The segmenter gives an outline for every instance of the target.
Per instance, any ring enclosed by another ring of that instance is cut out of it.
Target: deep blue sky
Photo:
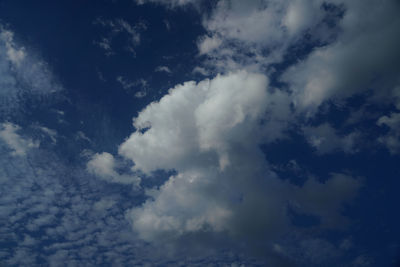
[[[399,168],[400,138],[400,25],[398,1],[321,1],[230,0],[44,1],[36,2],[0,0],[0,266],[201,266],[382,266],[398,266],[400,262]]]

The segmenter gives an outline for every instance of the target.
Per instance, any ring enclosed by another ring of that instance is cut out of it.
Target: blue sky
[[[394,0],[329,0],[250,0],[156,0],[48,1],[34,2],[1,0],[0,8],[0,266],[397,266],[400,262],[399,170],[400,136],[400,4]]]

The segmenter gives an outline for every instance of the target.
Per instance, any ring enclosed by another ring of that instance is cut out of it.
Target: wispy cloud
[[[109,32],[106,37],[102,37],[100,41],[94,41],[95,44],[104,49],[107,56],[113,55],[116,53],[112,47],[112,42],[115,36],[119,34],[127,34],[128,38],[128,42],[125,48],[129,51],[134,55],[136,55],[135,51],[135,47],[139,45],[141,41],[141,32],[145,31],[147,28],[146,24],[142,21],[140,21],[134,25],[132,25],[125,20],[120,18],[113,20],[106,20],[101,18],[97,18],[93,23],[96,25],[100,25],[104,27],[109,29]]]
[[[169,67],[165,66],[158,66],[157,68],[156,66],[155,72],[164,72],[169,74],[172,73],[172,72]]]

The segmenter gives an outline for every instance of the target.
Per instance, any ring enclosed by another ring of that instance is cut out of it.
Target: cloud
[[[132,25],[125,20],[121,18],[112,20],[107,20],[100,18],[98,18],[92,23],[96,25],[100,25],[109,29],[110,31],[106,37],[102,37],[100,41],[94,41],[94,43],[100,47],[105,50],[107,56],[115,55],[115,51],[112,48],[112,42],[116,35],[122,34],[126,34],[128,37],[128,45],[126,46],[126,50],[136,55],[135,49],[141,42],[141,33],[147,29],[147,27],[145,23],[141,21],[138,22],[134,25]]]
[[[90,143],[92,143],[92,140],[88,137],[86,136],[84,132],[80,131],[78,131],[75,136],[76,139],[78,140],[82,140],[86,141]]]
[[[199,1],[195,0],[135,0],[135,1],[137,5],[141,5],[149,3],[158,4],[164,5],[170,8],[174,8],[191,4],[195,4]]]
[[[327,123],[324,123],[315,127],[309,126],[303,127],[303,131],[306,138],[310,145],[315,148],[318,154],[325,154],[340,151],[347,153],[353,153],[357,151],[356,146],[356,142],[359,141],[360,136],[360,132],[353,132],[347,135],[342,136],[338,135],[333,127]]]
[[[137,98],[141,98],[146,96],[147,94],[146,90],[148,87],[148,83],[146,80],[142,79],[137,80],[132,82],[121,76],[117,76],[116,80],[122,85],[123,89],[124,89],[128,92],[130,92],[131,88],[139,87],[141,90],[135,92],[134,96]]]
[[[140,178],[136,176],[132,176],[120,174],[116,171],[117,163],[112,155],[106,152],[99,154],[94,154],[90,161],[88,161],[87,166],[87,170],[91,173],[97,176],[106,181],[115,183],[128,184],[132,184],[136,186],[140,184]]]
[[[380,137],[379,137],[378,141],[386,145],[390,152],[390,153],[395,154],[400,152],[400,113],[393,112],[388,116],[383,116],[378,119],[377,124],[378,126],[382,126],[384,125],[389,128],[389,129],[388,133]]]
[[[202,54],[207,54],[213,50],[218,48],[222,43],[222,40],[217,37],[211,37],[205,36],[199,40],[198,45],[199,53]]]
[[[165,66],[159,66],[154,70],[157,72],[165,72],[169,74],[172,73],[172,72],[169,67]]]
[[[165,265],[165,255],[177,248],[184,265],[195,262],[186,258],[187,250],[194,250],[198,256],[204,251],[236,250],[258,252],[272,258],[286,257],[303,263],[320,264],[333,263],[343,252],[340,247],[316,236],[326,228],[339,228],[349,222],[343,214],[344,206],[352,201],[362,185],[362,180],[340,171],[319,177],[309,175],[304,183],[294,185],[273,171],[260,145],[289,137],[290,126],[297,126],[318,155],[342,151],[349,153],[357,151],[358,130],[346,134],[325,121],[313,127],[308,120],[323,103],[340,100],[364,92],[376,84],[371,77],[387,81],[382,91],[385,99],[399,109],[398,90],[394,88],[398,55],[396,48],[398,44],[398,5],[394,2],[379,3],[358,1],[346,2],[333,0],[329,5],[322,1],[221,1],[202,20],[207,33],[197,39],[199,53],[204,62],[192,71],[206,75],[222,72],[213,78],[198,82],[190,81],[171,88],[159,101],[151,103],[134,118],[135,131],[119,146],[117,157],[107,152],[92,154],[84,167],[64,163],[50,151],[31,149],[40,146],[17,125],[7,122],[2,124],[0,138],[5,145],[0,147],[3,156],[0,160],[0,220],[6,222],[0,233],[9,246],[0,252],[0,258],[8,265],[36,265],[42,260],[54,265],[64,262],[77,265],[144,265],[150,262],[156,265]],[[10,90],[0,96],[12,105],[19,102],[19,91],[51,94],[57,87],[46,64],[34,62],[28,50],[15,44],[12,32],[1,29],[0,44],[0,89]],[[132,49],[141,43],[141,32],[147,27],[118,20],[97,20],[111,32],[98,43],[107,51],[112,52],[112,41],[116,34],[125,34]],[[308,56],[298,58],[282,77],[278,88],[269,68],[274,63],[282,62],[288,50],[304,40],[311,35],[310,45],[315,47]],[[378,139],[394,153],[399,152],[399,114],[398,110],[378,117],[377,126],[387,127],[387,133]],[[301,214],[317,217],[317,224],[305,230],[294,224],[288,213],[288,207]],[[170,174],[162,185],[138,188],[143,179],[153,180],[160,168]],[[136,0],[137,4],[158,3],[172,7],[185,6],[195,1]],[[130,81],[119,75],[116,79],[124,89],[147,85],[145,80]],[[286,246],[281,242],[285,237],[294,238],[300,236],[296,248]],[[44,126],[38,126],[40,130],[56,142],[57,132]],[[240,256],[233,259],[223,253],[217,256],[225,263],[240,262]],[[82,132],[77,131],[74,137],[91,142]],[[303,166],[292,160],[292,169],[302,170]],[[216,261],[211,257],[200,259],[197,264]],[[156,70],[172,73],[167,66],[158,66]],[[129,161],[133,163],[129,172],[124,164]],[[134,96],[143,97],[146,91],[138,91]],[[328,26],[327,18],[333,19],[333,26]],[[165,246],[166,250],[157,250],[158,245]],[[360,256],[359,265],[367,261]]]
[[[0,114],[3,115],[9,114],[23,108],[25,102],[28,97],[31,101],[44,96],[50,96],[63,90],[50,70],[49,66],[25,47],[17,44],[14,33],[0,24],[0,104]],[[43,100],[41,104],[46,104]]]
[[[197,73],[201,74],[201,75],[205,76],[209,75],[209,73],[206,69],[202,67],[196,66],[193,70],[192,72],[196,74]]]
[[[120,146],[119,153],[128,158],[135,158],[135,168],[140,168],[146,172],[158,169],[171,169],[177,167],[176,162],[193,161],[185,155],[192,151],[195,157],[202,157],[199,148],[204,151],[217,150],[220,157],[221,165],[227,160],[226,155],[229,142],[234,142],[254,130],[246,128],[247,119],[257,121],[266,107],[260,103],[266,103],[266,90],[267,80],[265,76],[257,74],[249,74],[244,71],[226,76],[218,76],[212,80],[205,80],[197,84],[193,82],[187,82],[171,90],[171,94],[163,97],[159,104],[149,105],[133,123],[138,130],[150,127],[144,134],[137,132],[131,135],[129,139]],[[236,129],[236,134],[229,136],[222,135],[229,132],[232,128]],[[174,125],[177,131],[171,132],[169,125]],[[159,156],[154,155],[153,151],[160,151]],[[176,105],[172,109],[171,105]]]
[[[38,150],[15,158],[0,146],[2,156],[0,160],[0,211],[0,219],[3,223],[0,232],[3,242],[8,242],[7,246],[3,248],[0,254],[0,261],[7,265],[25,265],[34,266],[49,263],[56,266],[61,262],[67,261],[73,264],[91,265],[94,263],[102,265],[120,264],[125,265],[136,265],[145,260],[137,257],[136,253],[139,245],[133,235],[124,217],[125,210],[121,193],[110,190],[110,184],[104,187],[95,180],[91,179],[87,172],[75,165],[64,165],[63,160],[50,151]],[[99,253],[103,248],[109,248],[110,253]],[[132,194],[128,200],[132,204]]]
[[[57,131],[56,131],[52,129],[50,129],[46,127],[38,125],[34,125],[36,126],[34,127],[38,129],[48,136],[51,140],[53,144],[56,144],[57,140],[57,135],[58,137]]]
[[[58,110],[54,98],[59,96],[63,88],[54,77],[48,65],[32,53],[29,48],[19,45],[15,40],[18,36],[11,31],[0,26],[0,155],[0,219],[2,226],[0,230],[2,248],[0,252],[0,261],[2,265],[11,266],[15,265],[30,266],[50,265],[57,266],[63,261],[73,265],[142,265],[150,259],[143,250],[146,246],[134,236],[124,215],[128,208],[141,202],[143,198],[136,190],[122,193],[120,183],[100,183],[98,178],[88,174],[85,166],[69,160],[68,150],[76,144],[73,133],[69,135],[60,129],[54,130],[36,121],[44,116],[47,124],[55,117],[68,119],[71,111],[68,106],[65,116],[63,111]],[[30,105],[37,107],[51,102],[52,106],[36,117],[26,105],[28,101]],[[46,146],[43,137],[57,142],[58,133],[62,134],[62,146],[55,148],[57,144]],[[115,160],[115,164],[117,171],[120,163]],[[40,148],[38,139],[42,141]]]
[[[30,149],[39,147],[39,142],[37,141],[33,141],[32,139],[28,138],[26,139],[22,137],[17,133],[21,128],[17,125],[7,122],[1,124],[0,137],[7,145],[13,152],[12,153],[13,155],[18,156],[24,156],[27,152]]]
[[[308,179],[302,187],[295,190],[294,194],[296,195],[294,198],[296,202],[295,208],[299,208],[299,210],[304,210],[311,214],[314,214],[320,216],[322,225],[325,227],[341,227],[348,221],[340,212],[342,209],[344,203],[353,200],[362,184],[360,179],[356,179],[346,174],[340,173],[332,173],[330,178],[322,183],[313,178]]]
[[[198,83],[188,82],[170,89],[168,94],[156,102],[150,103],[134,120],[134,125],[137,130],[119,147],[119,154],[134,162],[133,171],[142,171],[148,175],[160,169],[177,171],[160,187],[147,190],[148,200],[142,205],[131,209],[127,214],[134,230],[143,240],[159,245],[177,246],[185,250],[193,248],[185,245],[192,238],[202,237],[198,244],[203,249],[212,248],[212,244],[221,238],[223,244],[239,242],[248,243],[247,249],[256,250],[260,249],[269,254],[275,253],[268,248],[269,240],[277,239],[294,228],[287,214],[287,208],[292,204],[301,212],[321,217],[321,227],[338,227],[345,221],[341,214],[341,206],[354,197],[360,185],[359,181],[348,175],[334,174],[323,183],[311,178],[302,186],[295,186],[279,178],[269,167],[259,147],[270,134],[275,138],[274,123],[262,125],[262,119],[278,112],[283,107],[274,104],[282,100],[275,94],[267,92],[268,80],[264,75],[241,71],[218,76],[210,80],[206,79]]]
[[[105,55],[108,56],[114,55],[116,53],[112,50],[111,43],[111,39],[109,38],[104,37],[99,41],[94,41],[93,43],[97,45],[104,50],[105,50]]]
[[[372,1],[367,3],[363,1],[344,2],[345,12],[338,25],[341,31],[336,40],[329,45],[314,49],[305,60],[291,67],[283,76],[283,81],[287,82],[294,94],[294,102],[299,109],[314,110],[324,102],[328,100],[346,98],[358,93],[366,92],[370,87],[377,87],[375,94],[384,89],[385,85],[393,82],[397,77],[396,70],[400,60],[400,54],[397,48],[400,44],[399,32],[400,20],[397,15],[400,7],[396,1],[389,1],[382,5]],[[383,88],[379,88],[379,83],[373,83],[374,77],[380,77]],[[364,16],[368,9],[369,17]]]
[[[5,44],[7,58],[15,65],[19,66],[26,56],[26,52],[24,47],[18,48],[16,46],[13,41],[14,37],[14,36],[13,32],[6,30],[1,26],[0,40]]]
[[[204,15],[203,24],[208,33],[199,39],[198,44],[199,54],[208,56],[205,62],[206,67],[220,71],[229,71],[246,67],[253,70],[260,70],[266,68],[269,64],[281,62],[288,48],[300,41],[308,34],[312,36],[313,40],[325,40],[324,32],[327,32],[325,19],[332,16],[333,11],[322,8],[323,2],[319,0],[311,1],[253,1],[223,0],[218,2],[208,17]]]

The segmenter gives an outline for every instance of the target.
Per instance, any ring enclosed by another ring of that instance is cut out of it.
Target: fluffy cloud
[[[214,37],[205,36],[199,40],[198,46],[199,52],[201,55],[210,53],[212,50],[216,49],[222,44],[222,40],[220,38],[216,37],[212,38]]]
[[[258,74],[250,74],[245,71],[224,76],[218,76],[212,80],[205,80],[199,83],[189,82],[177,86],[171,90],[169,95],[162,98],[159,103],[150,105],[134,120],[134,126],[139,130],[131,135],[129,139],[120,146],[119,150],[120,154],[135,161],[135,168],[143,170],[147,172],[159,169],[185,169],[190,166],[192,162],[199,160],[207,162],[211,158],[215,158],[217,152],[221,168],[230,161],[227,155],[230,144],[241,142],[245,145],[243,138],[252,136],[252,141],[258,139],[258,131],[254,129],[266,109],[267,97],[267,80],[265,76]],[[143,135],[140,129],[148,129]],[[157,156],[154,151],[158,151]]]
[[[88,161],[87,166],[87,170],[92,173],[105,180],[105,181],[124,184],[131,184],[138,185],[140,182],[140,178],[136,176],[132,176],[123,174],[120,174],[116,171],[117,163],[113,156],[106,152],[99,154],[94,154],[90,161]]]
[[[324,2],[319,0],[311,1],[296,0],[292,1],[256,1],[222,0],[217,3],[210,16],[204,16],[203,25],[208,34],[200,38],[198,42],[199,53],[207,56],[205,66],[218,71],[224,71],[246,67],[252,69],[262,69],[273,63],[281,62],[288,48],[304,38],[306,34],[311,35],[312,41],[326,42],[329,38],[323,33],[327,31],[327,18],[334,18],[338,9],[323,8]]]
[[[147,173],[160,169],[177,171],[162,186],[147,191],[149,198],[143,205],[130,210],[127,214],[135,231],[142,239],[157,244],[179,245],[181,241],[203,235],[202,240],[209,246],[210,240],[219,235],[232,240],[238,239],[247,242],[250,247],[265,247],[269,244],[267,240],[273,240],[292,228],[286,209],[290,205],[294,205],[302,212],[321,216],[321,223],[327,227],[336,227],[342,222],[340,213],[342,204],[352,198],[358,189],[360,182],[349,176],[336,174],[323,183],[311,179],[301,187],[293,185],[282,180],[270,170],[259,147],[261,143],[268,139],[269,129],[275,137],[273,119],[270,124],[263,125],[261,121],[283,107],[275,106],[275,111],[270,109],[277,102],[282,101],[282,96],[267,92],[268,80],[264,75],[242,71],[225,75],[220,75],[211,80],[205,80],[199,83],[189,82],[177,86],[159,101],[148,105],[134,120],[134,125],[137,130],[120,146],[119,153],[135,163],[133,169]]]
[[[336,101],[345,99],[356,94],[364,94],[373,88],[373,97],[388,98],[390,89],[397,80],[398,74],[397,67],[400,61],[400,55],[397,48],[400,44],[399,31],[400,21],[397,15],[400,9],[399,4],[395,1],[386,1],[382,3],[359,1],[303,1],[299,0],[285,1],[248,1],[225,0],[219,1],[208,16],[204,16],[203,25],[208,33],[198,39],[199,54],[205,55],[202,67],[217,72],[223,72],[245,68],[252,71],[267,71],[274,73],[275,69],[271,68],[271,64],[282,62],[286,55],[299,57],[281,76],[280,80],[287,84],[292,94],[291,100],[298,111],[313,115],[321,104],[331,100]],[[308,46],[315,46],[311,53],[303,51]]]
[[[400,7],[396,1],[386,1],[382,4],[371,1],[367,3],[363,1],[344,2],[345,10],[343,17],[339,22],[341,32],[337,39],[331,44],[314,50],[306,59],[291,67],[283,76],[283,80],[289,84],[291,89],[294,93],[295,103],[301,109],[314,109],[326,100],[346,98],[355,94],[365,92],[372,86],[377,88],[377,94],[397,78],[396,70],[400,60],[400,54],[398,48],[400,44],[399,30],[400,26],[400,20],[398,14]],[[378,78],[382,85],[381,86],[373,80]],[[370,15],[365,16],[366,12]]]
[[[12,154],[16,156],[22,156],[26,154],[29,149],[39,147],[39,142],[37,141],[33,141],[33,140],[29,138],[25,138],[21,136],[17,133],[21,128],[17,125],[7,122],[1,124],[0,137],[1,140],[7,144],[8,147],[12,150]]]

